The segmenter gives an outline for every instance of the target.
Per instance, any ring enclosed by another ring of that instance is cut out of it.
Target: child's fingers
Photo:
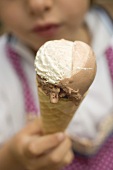
[[[68,165],[73,159],[73,153],[71,151],[71,145],[72,145],[70,140],[68,138],[66,139],[56,148],[46,155],[46,156],[43,161],[44,161],[44,165],[46,166],[48,164],[54,167],[57,166],[55,167],[60,167],[58,166],[63,167],[64,165]]]
[[[68,154],[67,153],[63,161],[63,165],[66,165],[64,166],[71,164],[74,158],[74,155],[72,151],[69,151]]]
[[[63,160],[61,159],[65,159],[64,158],[67,154],[70,149],[71,149],[72,145],[72,143],[70,139],[68,138],[67,138],[54,150],[53,151],[49,156],[51,160],[52,159],[57,162],[58,161]]]
[[[32,155],[36,156],[40,156],[40,155],[45,153],[52,149],[61,143],[65,138],[65,134],[61,133],[57,133],[57,134],[50,135],[40,136],[39,137],[35,136],[35,138],[30,142],[29,143],[29,144],[26,149],[26,153],[29,155],[34,156]]]
[[[73,154],[71,150],[68,150],[68,151],[65,155],[64,157],[60,157],[60,155],[57,155],[53,157],[52,155],[47,153],[48,154],[42,155],[41,156],[37,158],[37,157],[34,158],[32,162],[32,167],[34,167],[34,169],[40,169],[40,168],[48,170],[51,170],[55,169],[53,170],[58,170],[71,163],[73,159],[74,155],[73,157]]]

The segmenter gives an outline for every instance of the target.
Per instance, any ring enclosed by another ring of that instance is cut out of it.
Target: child
[[[111,38],[113,27],[110,18],[103,8],[97,7],[90,10],[91,0],[16,0],[0,0],[0,18],[2,22],[8,29],[8,34],[2,36],[0,40],[0,50],[1,56],[0,69],[1,67],[0,76],[0,106],[1,110],[0,119],[0,141],[1,145],[0,156],[0,169],[3,170],[14,169],[18,170],[23,169],[32,170],[59,169],[73,160],[73,154],[71,150],[71,140],[62,133],[44,136],[42,135],[42,131],[39,119],[25,125],[27,123],[26,119],[31,119],[39,114],[39,111],[37,95],[37,91],[35,83],[34,58],[36,52],[41,45],[48,40],[59,39],[63,38],[74,41],[75,40],[81,40],[91,45],[92,45],[97,57],[97,67],[98,65],[97,75],[93,84],[87,96],[69,127],[68,132],[72,137],[76,139],[76,136],[88,138],[96,138],[97,132],[98,132],[97,128],[102,118],[113,111],[112,106],[113,96],[111,79],[108,67],[107,62],[103,55],[106,50]],[[68,169],[74,170],[77,164],[82,164],[86,167],[87,160],[81,160],[78,159]],[[85,167],[77,167],[77,170],[81,169]],[[73,121],[75,122],[73,127]]]

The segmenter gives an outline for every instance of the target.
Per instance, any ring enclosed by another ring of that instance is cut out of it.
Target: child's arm
[[[37,170],[52,169],[56,170],[70,163],[71,163],[72,159],[73,159],[73,155],[71,151],[71,141],[63,134],[56,134],[44,136],[41,135],[41,129],[39,124],[39,120],[36,121],[26,126],[21,132],[16,135],[8,142],[1,147],[0,152],[0,170],[10,170],[8,169],[15,170]]]

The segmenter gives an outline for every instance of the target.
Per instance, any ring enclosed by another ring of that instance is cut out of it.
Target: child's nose
[[[40,14],[45,11],[49,11],[51,9],[53,2],[53,0],[28,0],[29,2],[29,8],[32,14],[36,14],[39,13]]]

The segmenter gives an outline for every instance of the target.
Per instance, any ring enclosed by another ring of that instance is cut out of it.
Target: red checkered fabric
[[[63,170],[113,170],[113,136],[111,136],[105,143],[103,146],[96,155],[92,156],[89,158],[90,157],[78,156],[76,153],[75,156],[74,160],[72,164]]]
[[[107,49],[105,55],[106,53],[106,57],[108,62],[109,67],[112,80],[113,82],[113,47],[112,46]]]
[[[23,92],[25,105],[25,109],[26,113],[32,114],[36,114],[35,115],[38,113],[38,109],[35,103],[34,98],[32,92],[32,90],[31,90],[26,76],[22,66],[21,60],[21,56],[13,49],[9,46],[5,47],[7,48],[8,58],[9,58],[11,63],[17,74],[17,75],[19,78],[23,88]]]

